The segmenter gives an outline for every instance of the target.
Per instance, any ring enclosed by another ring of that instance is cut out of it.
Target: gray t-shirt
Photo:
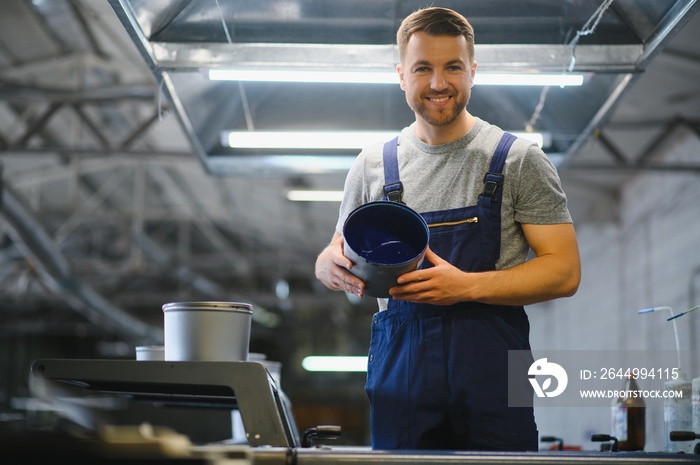
[[[503,130],[476,117],[474,126],[464,137],[445,145],[429,145],[418,139],[412,126],[403,129],[399,137],[398,156],[399,173],[403,186],[403,201],[410,207],[419,212],[437,211],[475,205],[484,187],[483,180]],[[504,169],[503,199],[501,207],[502,224],[500,257],[496,264],[496,269],[507,269],[526,261],[529,248],[519,224],[556,224],[572,222],[556,170],[539,146],[519,137],[510,148]],[[345,219],[355,208],[365,203],[382,199],[384,183],[383,142],[364,148],[354,162],[347,176],[336,229],[341,235]]]

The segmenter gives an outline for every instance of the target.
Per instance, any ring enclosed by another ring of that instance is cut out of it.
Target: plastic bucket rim
[[[420,257],[423,257],[429,245],[429,228],[424,218],[415,210],[402,203],[384,200],[364,203],[353,210],[344,221],[343,230],[344,239],[352,251],[356,254],[358,258],[371,265],[375,265],[383,268],[398,267],[402,267],[414,261]],[[390,263],[383,263],[370,260],[358,253],[345,236],[345,232],[350,221],[354,218],[363,210],[373,207],[378,205],[389,206],[392,208],[398,208],[416,218],[421,225],[424,233],[425,241],[423,248],[412,257],[402,262]]]

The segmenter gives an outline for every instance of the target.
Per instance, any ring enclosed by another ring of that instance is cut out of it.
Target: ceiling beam
[[[596,134],[596,139],[600,142],[607,152],[613,159],[617,164],[623,165],[627,164],[627,159],[624,155],[613,143],[603,132],[604,131],[600,130]]]
[[[12,142],[8,145],[8,149],[11,149],[23,146],[27,144],[31,138],[41,130],[53,116],[63,105],[62,103],[54,103],[49,104],[42,114],[27,127],[24,132],[16,141]]]
[[[666,122],[665,127],[659,136],[654,139],[637,159],[635,163],[626,162],[623,156],[619,153],[613,156],[617,163],[612,164],[608,163],[572,163],[567,166],[567,169],[579,171],[587,170],[604,171],[615,173],[622,171],[648,171],[690,173],[700,173],[700,163],[682,163],[670,162],[650,163],[651,159],[667,141],[676,135],[676,130],[682,127],[690,129],[694,133],[696,137],[700,138],[700,121],[691,121],[681,118],[676,118]],[[609,141],[604,146],[608,149],[608,153],[614,153],[615,149]],[[598,138],[602,143],[607,139],[600,137]]]
[[[84,103],[111,102],[121,100],[135,100],[152,102],[155,98],[157,90],[151,85],[138,85],[108,86],[78,90],[73,90],[42,88],[0,83],[0,100],[12,102],[37,102]]]
[[[87,89],[80,91],[69,91],[0,84],[0,102],[6,101],[18,114],[32,108],[38,115],[19,128],[24,131],[13,140],[10,134],[0,134],[0,150],[17,152],[24,151],[49,154],[54,153],[77,155],[94,155],[98,153],[104,156],[126,153],[141,154],[149,156],[160,152],[156,150],[142,151],[130,151],[130,147],[145,139],[149,129],[153,128],[167,109],[157,104],[150,114],[140,121],[132,116],[140,112],[133,112],[128,116],[123,112],[124,125],[131,125],[119,141],[110,141],[107,135],[113,135],[115,131],[99,121],[109,119],[99,117],[104,112],[109,112],[117,104],[153,106],[156,89],[152,86],[130,85]],[[94,138],[93,142],[84,141],[79,143],[66,141],[64,146],[57,140],[59,136],[65,140],[64,135],[61,130],[54,130],[56,138],[49,135],[52,122],[65,122],[65,113],[61,111],[65,107],[73,110],[75,114],[74,119],[85,125]],[[191,157],[192,153],[183,153],[177,154]]]

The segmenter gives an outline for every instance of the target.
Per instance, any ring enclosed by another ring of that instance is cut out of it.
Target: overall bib
[[[388,310],[375,313],[372,320],[367,379],[365,389],[369,398],[373,449],[509,450],[514,451],[537,450],[538,436],[532,407],[508,407],[508,350],[529,350],[529,323],[523,307],[490,305],[476,302],[464,302],[449,306],[410,303],[389,298]],[[454,209],[421,213],[430,228],[430,247],[439,256],[464,271],[493,271],[500,254],[502,175],[505,159],[515,137],[505,132],[494,154],[477,205]],[[396,152],[397,138],[384,146],[385,200],[401,201],[402,186],[399,179]],[[533,360],[530,353],[519,370],[523,384],[531,391],[527,378],[527,369]],[[425,260],[422,267],[433,266]]]

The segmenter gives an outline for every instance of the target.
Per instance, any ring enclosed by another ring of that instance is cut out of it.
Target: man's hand
[[[519,265],[504,270],[477,272],[464,272],[453,266],[428,249],[425,257],[434,267],[410,272],[400,276],[397,280],[398,285],[391,288],[390,293],[394,299],[437,305],[449,305],[463,301],[473,301],[497,305],[522,306],[573,295],[579,287],[581,273],[580,260],[575,232],[571,223],[548,225],[522,224],[523,232],[536,257]]]
[[[455,267],[437,255],[428,247],[424,259],[435,266],[429,268],[417,270],[403,274],[397,280],[398,285],[391,288],[389,292],[394,299],[420,303],[426,303],[436,305],[451,305],[462,300],[462,296],[458,294],[461,289],[460,282],[463,278],[464,272]]]
[[[315,275],[326,287],[332,290],[338,290],[353,294],[361,297],[364,293],[365,283],[360,279],[353,275],[349,271],[352,267],[352,263],[343,253],[343,249],[344,241],[342,236],[336,231],[330,244],[321,252],[317,258],[315,268]]]

